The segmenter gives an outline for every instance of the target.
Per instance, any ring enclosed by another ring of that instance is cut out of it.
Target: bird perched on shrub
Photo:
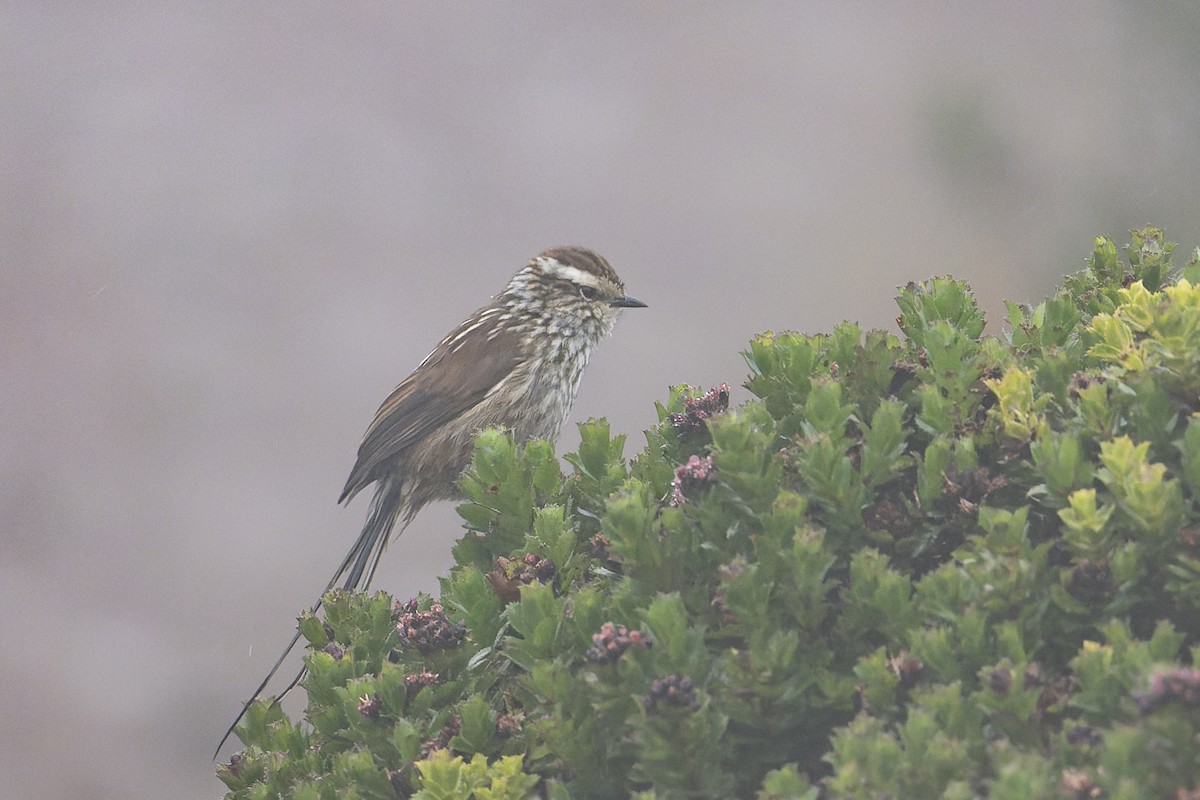
[[[622,309],[647,305],[625,294],[624,284],[604,257],[582,247],[557,247],[542,252],[516,273],[500,293],[451,331],[382,404],[366,432],[339,502],[347,502],[372,484],[375,492],[365,526],[325,589],[366,590],[397,523],[402,531],[428,502],[458,497],[457,479],[470,462],[475,436],[483,429],[499,426],[510,430],[516,440],[557,437],[570,411],[593,348],[611,332]],[[218,751],[255,699],[259,696],[300,637],[299,630],[222,738]],[[283,697],[303,677],[303,669],[279,696]]]

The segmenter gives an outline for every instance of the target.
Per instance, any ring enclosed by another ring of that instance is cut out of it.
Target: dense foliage
[[[518,447],[499,430],[480,435],[460,512],[468,527],[439,599],[329,594],[323,619],[305,615],[300,626],[310,644],[306,726],[259,702],[238,732],[247,748],[219,771],[233,798],[811,798],[1200,798],[1200,523],[1200,264],[1173,271],[1161,230],[1136,230],[1124,264],[1110,239],[1097,239],[1088,267],[1036,308],[1009,304],[1005,338],[983,337],[984,317],[965,284],[943,277],[907,286],[899,295],[901,337],[844,323],[828,335],[762,334],[748,349],[750,402],[728,411],[729,390],[674,389],[644,450],[628,462],[604,420],[587,422],[565,477],[551,446],[538,440]]]

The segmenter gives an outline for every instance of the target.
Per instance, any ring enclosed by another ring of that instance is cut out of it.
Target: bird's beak
[[[610,307],[629,308],[647,307],[647,304],[630,296],[624,296],[610,302]]]

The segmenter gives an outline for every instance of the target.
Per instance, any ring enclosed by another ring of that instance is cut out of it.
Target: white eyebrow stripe
[[[573,266],[563,264],[553,259],[546,259],[542,261],[545,271],[554,276],[568,280],[579,285],[600,288],[599,280],[595,275]]]

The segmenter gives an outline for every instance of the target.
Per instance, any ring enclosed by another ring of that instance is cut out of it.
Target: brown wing
[[[445,423],[463,414],[482,400],[524,358],[521,336],[506,328],[495,309],[487,309],[470,318],[444,340],[411,375],[400,384],[383,403],[365,434],[354,466],[339,501],[347,499],[380,477],[386,463],[402,455],[405,450]]]

